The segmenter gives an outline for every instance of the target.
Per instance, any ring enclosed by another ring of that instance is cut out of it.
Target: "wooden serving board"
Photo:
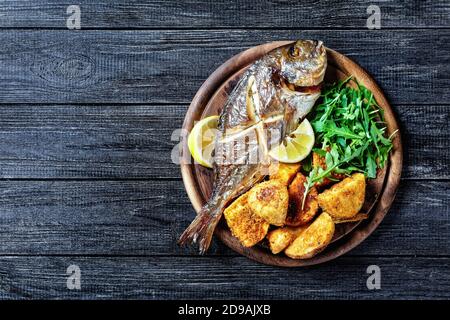
[[[373,92],[375,99],[384,111],[388,135],[398,131],[393,140],[394,147],[391,153],[388,165],[377,173],[377,179],[369,180],[367,184],[366,198],[362,211],[369,213],[369,219],[360,222],[346,223],[336,225],[336,231],[332,243],[322,252],[311,259],[301,260],[294,260],[282,254],[274,255],[266,248],[260,245],[249,248],[243,247],[236,238],[232,236],[225,222],[221,221],[218,226],[215,233],[225,244],[237,252],[262,263],[279,266],[291,267],[318,264],[335,258],[349,251],[369,236],[385,216],[394,199],[400,180],[402,165],[402,148],[401,137],[396,119],[390,106],[381,90],[369,74],[354,62],[343,55],[331,49],[327,49],[328,63],[325,82],[331,82],[344,79],[351,75]],[[194,163],[190,156],[187,144],[187,136],[196,121],[211,115],[216,115],[220,113],[228,97],[242,74],[250,64],[272,49],[290,43],[290,41],[281,41],[266,44],[251,48],[231,58],[212,73],[196,94],[188,110],[183,124],[181,152],[181,171],[186,190],[197,213],[208,199],[211,193],[213,180],[212,170],[203,167]]]

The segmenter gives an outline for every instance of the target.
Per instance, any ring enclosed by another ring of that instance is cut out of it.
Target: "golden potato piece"
[[[317,219],[308,227],[289,245],[285,251],[285,254],[291,258],[296,259],[307,259],[313,257],[324,249],[331,241],[335,230],[335,226],[333,220],[327,213],[324,212],[319,215]]]
[[[277,254],[284,250],[288,246],[289,246],[294,239],[303,231],[306,229],[306,226],[299,227],[284,227],[278,228],[269,232],[267,236],[268,242],[269,240],[269,245],[270,249],[273,254]]]
[[[285,224],[289,226],[297,226],[306,224],[312,220],[316,214],[319,208],[318,202],[316,198],[318,193],[316,188],[314,187],[311,188],[307,195],[303,209],[302,208],[303,201],[305,190],[304,184],[306,181],[306,177],[300,173],[297,173],[296,177],[289,187],[288,191],[289,193],[289,204],[288,213],[286,219]]]
[[[248,197],[248,192],[237,199],[228,207],[224,210],[224,216],[231,231],[234,236],[239,239],[243,246],[250,247],[262,240],[266,236],[269,226],[270,225],[258,216],[252,213],[247,203]]]
[[[339,220],[352,219],[360,210],[364,202],[366,184],[364,175],[361,173],[355,173],[353,175],[334,185],[329,189],[318,195],[317,199],[321,208],[333,217],[333,219]]]
[[[289,185],[294,178],[296,174],[299,170],[301,166],[300,163],[289,164],[278,162],[274,162],[276,163],[271,164],[270,173],[270,179],[273,180],[278,180],[284,184],[285,186]]]
[[[253,213],[257,215],[269,223],[278,226],[284,225],[287,213],[288,205],[288,194],[287,187],[278,180],[269,180],[256,185],[249,191],[248,200],[249,206]]]

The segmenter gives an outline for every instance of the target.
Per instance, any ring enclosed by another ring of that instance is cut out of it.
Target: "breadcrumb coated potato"
[[[270,225],[258,216],[252,213],[248,205],[248,192],[237,199],[229,206],[224,210],[224,216],[229,227],[232,233],[241,243],[244,247],[250,247],[256,244],[266,236]]]
[[[360,173],[355,173],[353,175],[334,185],[329,189],[318,195],[319,206],[336,220],[347,220],[356,216],[364,204],[366,183],[364,174]]]
[[[312,257],[321,252],[331,241],[334,235],[335,227],[333,220],[326,212],[323,212],[303,232],[289,245],[285,251],[285,254],[291,258],[296,259],[307,259]]]
[[[288,164],[286,163],[276,162],[271,164],[270,173],[270,179],[273,180],[278,180],[284,184],[285,186],[289,185],[296,175],[296,174],[299,170],[301,166],[300,163]]]
[[[297,226],[306,224],[312,220],[316,214],[319,208],[318,202],[316,198],[318,193],[316,188],[312,187],[306,196],[305,203],[302,210],[303,198],[304,198],[306,177],[302,173],[297,173],[296,177],[290,185],[288,190],[289,194],[289,205],[288,212],[285,223],[289,226]]]
[[[258,184],[249,191],[248,202],[251,211],[272,225],[280,226],[284,225],[287,213],[289,197],[287,187],[281,182],[277,180],[270,180]]]
[[[268,242],[269,240],[269,245],[270,249],[273,254],[278,254],[291,244],[294,239],[302,232],[306,229],[306,226],[299,227],[284,227],[278,228],[269,232],[267,236]]]

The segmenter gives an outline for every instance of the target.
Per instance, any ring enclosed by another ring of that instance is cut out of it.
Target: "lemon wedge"
[[[214,143],[216,135],[218,123],[219,116],[211,116],[201,120],[195,124],[188,137],[188,147],[191,154],[195,161],[201,165],[212,169],[213,163],[213,159]]]
[[[280,162],[287,163],[296,163],[301,161],[307,157],[311,151],[314,145],[315,140],[314,133],[311,125],[307,119],[304,119],[297,128],[297,129],[287,136],[284,141],[270,150],[269,155],[276,160]]]

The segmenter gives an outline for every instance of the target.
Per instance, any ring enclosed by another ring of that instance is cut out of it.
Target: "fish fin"
[[[189,226],[183,233],[180,237],[178,241],[178,245],[184,245],[198,242],[200,254],[204,254],[207,250],[209,248],[214,231],[219,221],[221,216],[221,212],[222,208],[216,208],[211,211],[208,207],[203,207],[196,217]]]

